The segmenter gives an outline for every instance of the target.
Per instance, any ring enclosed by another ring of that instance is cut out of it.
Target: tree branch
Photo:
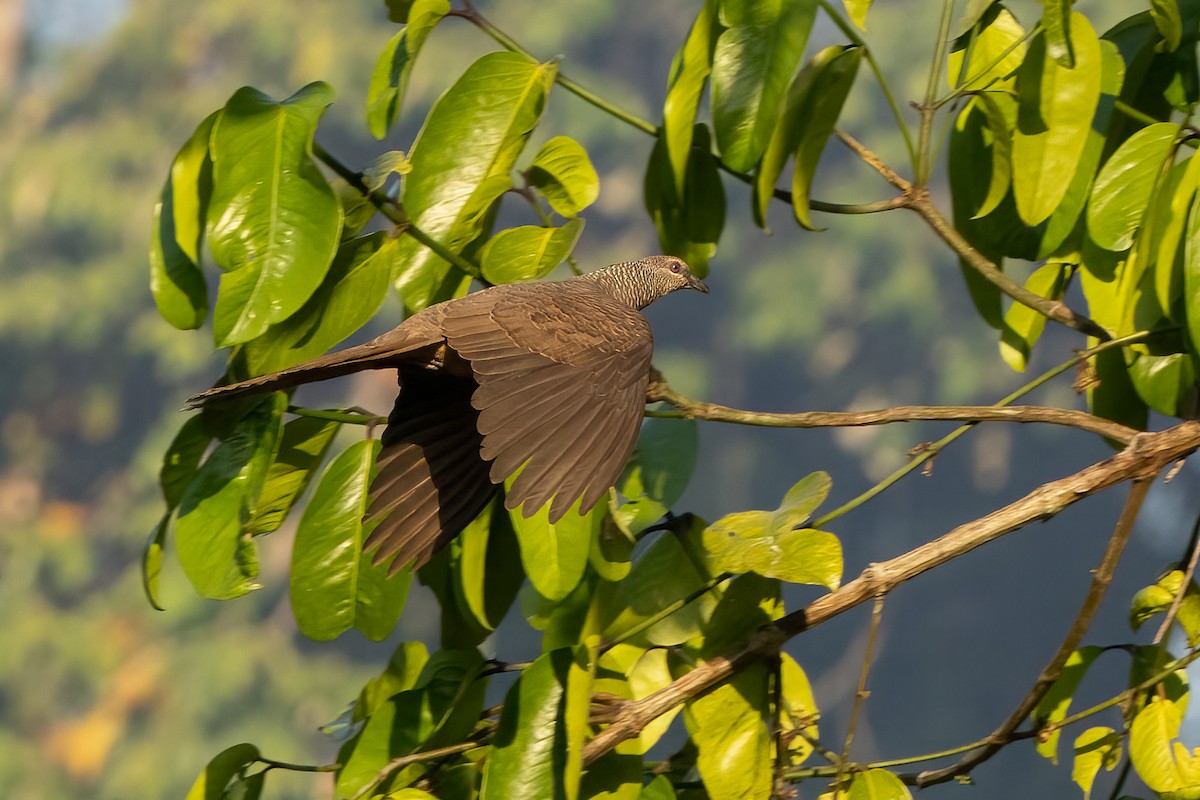
[[[1140,434],[1126,449],[1077,473],[1046,484],[1014,502],[986,516],[960,526],[939,538],[891,560],[869,566],[859,577],[801,609],[755,632],[745,645],[727,655],[710,660],[650,696],[624,705],[613,724],[604,729],[584,747],[584,761],[588,765],[620,743],[636,736],[650,722],[685,701],[707,691],[743,667],[777,651],[787,640],[923,573],[1032,522],[1048,519],[1081,499],[1128,480],[1149,479],[1170,464],[1200,448],[1200,421],[1187,421],[1161,432]]]
[[[647,412],[648,416],[686,418],[767,427],[795,428],[856,427],[918,421],[998,422],[1045,423],[1071,427],[1099,434],[1127,445],[1138,433],[1135,429],[1077,410],[1035,406],[901,406],[858,412],[819,411],[788,413],[756,412],[688,399],[674,392],[658,372],[654,372],[647,397],[651,401],[663,401],[675,406],[678,412]]]

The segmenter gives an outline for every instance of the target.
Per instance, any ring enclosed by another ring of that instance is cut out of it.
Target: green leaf
[[[1027,224],[1036,225],[1049,217],[1060,204],[1079,164],[1100,96],[1101,80],[1101,54],[1099,42],[1088,20],[1081,14],[1073,13],[1070,22],[1070,40],[1075,56],[1075,67],[1065,68],[1048,55],[1045,35],[1036,36],[1016,76],[1016,88],[1019,98],[1018,124],[1013,136],[1013,188],[1017,209]]]
[[[1181,44],[1183,27],[1180,10],[1177,0],[1149,0],[1149,11],[1155,26],[1163,39],[1164,49],[1169,52],[1175,51]]]
[[[1104,165],[1096,179],[1087,210],[1087,223],[1090,236],[1096,244],[1113,251],[1129,249],[1141,225],[1151,198],[1171,155],[1180,127],[1174,123],[1156,123],[1141,129],[1122,144]]]
[[[668,663],[667,651],[660,648],[649,649],[627,644],[615,644],[600,657],[599,667],[622,675],[626,681],[624,685],[628,692],[628,699],[640,700],[669,685],[673,679]],[[635,741],[637,753],[645,754],[661,739],[680,710],[678,705],[643,727]],[[597,681],[597,691],[601,690],[600,681]]]
[[[590,548],[606,509],[602,503],[584,515],[579,514],[578,500],[557,523],[549,523],[549,503],[527,518],[521,508],[512,509],[509,513],[519,543],[522,563],[533,586],[542,596],[552,601],[564,598],[578,585],[586,567]],[[505,484],[510,485],[516,476],[512,476]]]
[[[763,663],[755,663],[741,670],[708,692],[685,703],[684,720],[698,751],[696,766],[711,800],[737,800],[769,797],[772,783],[771,756],[771,739],[767,722],[770,705],[767,669]]]
[[[1096,381],[1088,387],[1088,403],[1092,413],[1103,418],[1118,422],[1138,430],[1145,430],[1147,423],[1148,409],[1135,390],[1130,380],[1122,354],[1114,350],[1098,353],[1092,360]],[[1094,346],[1095,342],[1089,342],[1089,346]]]
[[[665,646],[677,645],[697,635],[717,604],[712,592],[702,592],[714,576],[702,544],[703,521],[689,516],[678,520],[679,528],[658,537],[635,563],[628,577],[617,584],[612,603],[612,617],[604,631],[604,638],[609,641],[622,640]],[[692,598],[673,613],[633,637],[629,633],[666,608],[688,598]]]
[[[1076,650],[1068,657],[1058,678],[1037,705],[1032,715],[1037,724],[1056,723],[1065,718],[1071,702],[1080,682],[1095,659],[1104,650],[1097,646],[1086,646]],[[1036,746],[1037,752],[1057,765],[1057,745],[1061,733],[1061,729],[1054,729],[1047,735],[1039,738]]]
[[[1071,70],[1076,64],[1070,36],[1071,14],[1071,0],[1043,0],[1042,26],[1046,40],[1046,54],[1060,66]]]
[[[488,681],[481,677],[483,662],[477,651],[471,650],[440,650],[426,663],[413,689],[395,694],[373,711],[358,735],[343,747],[337,760],[343,765],[337,774],[336,785],[340,797],[352,797],[369,786],[375,786],[379,771],[394,758],[463,741],[475,726],[483,706]],[[414,763],[394,773],[388,785],[393,789],[402,787],[418,779],[425,772],[426,766]]]
[[[840,542],[833,534],[809,528],[799,529],[828,493],[832,481],[826,473],[817,472],[800,481],[788,492],[779,508],[773,511],[752,511],[738,512],[725,516],[706,529],[703,536],[704,545],[718,570],[736,573],[750,572],[791,582],[823,585],[832,590],[840,586],[843,564]]]
[[[655,223],[663,252],[683,258],[697,276],[703,278],[707,273],[707,262],[715,254],[725,220],[726,201],[717,161],[711,153],[708,130],[702,125],[696,125],[686,171],[684,193],[681,198],[676,191],[665,146],[661,137],[652,151],[645,178],[644,192],[647,209]]]
[[[1022,304],[1014,302],[1005,315],[1000,344],[1000,355],[1014,371],[1024,372],[1029,357],[1045,326],[1046,318],[1038,312]],[[1049,261],[1032,273],[1025,284],[1026,288],[1042,297],[1060,301],[1066,289],[1066,280],[1070,271],[1070,265],[1056,261]]]
[[[376,457],[380,447],[378,440],[361,440],[352,445],[332,462],[323,475],[299,523],[293,547],[290,589],[292,607],[299,628],[306,636],[319,641],[330,640],[354,626],[375,641],[386,638],[402,612],[411,576],[407,569],[392,579],[387,579],[387,565],[372,565],[370,556],[362,551],[367,532],[362,521],[368,504],[368,490]]]
[[[662,137],[676,195],[683,196],[695,122],[702,93],[712,69],[712,56],[718,29],[716,0],[706,0],[697,17],[684,44],[676,54],[669,73],[667,95],[664,103]]]
[[[907,788],[895,774],[883,769],[870,769],[860,773],[854,773],[846,796],[848,800],[910,800],[912,796]]]
[[[1092,787],[1096,776],[1102,767],[1111,772],[1121,761],[1123,747],[1121,735],[1109,727],[1093,727],[1087,729],[1076,738],[1074,745],[1074,762],[1071,777],[1084,793],[1084,800],[1090,800]]]
[[[222,800],[227,796],[225,792],[228,785],[248,766],[256,762],[260,756],[258,748],[252,744],[242,743],[228,748],[213,758],[198,777],[189,791],[186,800]]]
[[[712,102],[715,137],[723,160],[732,170],[744,172],[751,170],[760,158],[777,122],[781,104],[798,65],[812,27],[817,6],[816,0],[796,0],[789,2],[774,0],[723,0],[719,4],[719,20],[726,28],[717,39],[713,56],[712,79]]]
[[[1016,106],[1011,97],[1004,94],[982,92],[974,98],[987,119],[986,133],[990,135],[991,163],[991,175],[986,196],[973,218],[978,219],[986,216],[996,209],[1007,194],[1011,184],[1012,160],[1012,133],[1015,122]]]
[[[599,178],[585,149],[579,143],[567,136],[557,136],[546,142],[537,153],[527,173],[529,182],[546,198],[555,212],[564,217],[573,218],[596,201],[599,193]]]
[[[277,530],[296,501],[306,489],[316,469],[320,466],[341,423],[301,416],[293,419],[284,425],[275,457],[270,466],[247,528],[250,533],[255,536]]]
[[[385,669],[378,675],[367,682],[361,691],[354,707],[353,720],[359,721],[368,717],[385,704],[393,695],[416,687],[419,680],[429,659],[427,648],[422,642],[416,641],[400,642],[393,652]]]
[[[694,420],[647,418],[643,423],[633,456],[616,484],[617,490],[626,501],[616,512],[616,517],[625,529],[638,534],[663,517],[687,487],[695,467],[698,447],[698,426]]]
[[[1193,203],[1187,220],[1183,242],[1183,283],[1184,313],[1187,333],[1193,345],[1200,342],[1200,203]]]
[[[1154,695],[1148,704],[1137,713],[1130,727],[1129,750],[1130,759],[1138,775],[1151,790],[1160,793],[1173,792],[1177,798],[1191,798],[1200,795],[1200,760],[1176,740],[1183,717],[1181,708],[1175,703]]]
[[[404,183],[402,203],[414,226],[456,254],[481,233],[484,219],[495,200],[512,186],[510,174],[529,136],[537,124],[556,71],[555,64],[540,64],[520,54],[496,51],[477,60],[433,106],[409,154],[412,168]],[[450,277],[450,266],[410,236],[399,239],[397,288],[409,309],[418,310],[433,302],[442,283]]]
[[[238,90],[227,102],[212,132],[213,188],[208,210],[208,242],[215,262],[227,272],[221,279],[214,314],[214,336],[219,347],[247,342],[296,312],[322,283],[340,239],[342,212],[335,193],[311,158],[312,139],[319,117],[334,99],[331,87],[319,82],[308,85],[284,101],[276,101],[249,86]]]
[[[155,210],[149,257],[151,269],[150,287],[160,314],[174,327],[185,330],[198,328],[207,316],[207,287],[200,265],[200,246],[205,215],[211,192],[212,163],[209,154],[209,137],[219,112],[214,112],[203,121],[177,154]]]
[[[186,420],[171,442],[164,457],[160,472],[160,485],[169,512],[177,507],[196,474],[202,459],[213,438],[203,414],[196,414]]]
[[[1022,41],[1026,33],[1014,16],[1000,4],[988,1],[981,7],[976,3],[968,9],[968,17],[978,14],[973,21],[969,18],[964,21],[965,31],[957,37],[948,59],[948,78],[952,88],[960,88],[964,91],[976,91],[984,89],[1009,90],[1012,85],[1012,75],[1022,63],[1028,49]],[[965,33],[978,22],[983,26],[973,38]],[[970,59],[966,59],[969,49]]]
[[[658,775],[645,786],[640,793],[638,800],[676,800],[676,794],[673,786],[668,778],[664,775]]]
[[[141,568],[143,589],[148,601],[153,608],[160,611],[166,610],[160,603],[158,593],[163,553],[167,531],[169,527],[170,515],[168,511],[161,519],[149,536],[143,550]]]
[[[1192,156],[1184,162],[1175,164],[1167,173],[1155,197],[1146,224],[1145,243],[1138,247],[1136,256],[1153,265],[1155,298],[1163,312],[1174,320],[1184,288],[1183,257],[1186,251],[1184,237],[1192,202],[1200,185],[1200,160]]]
[[[277,392],[255,401],[199,469],[184,493],[180,503],[176,528],[177,554],[185,573],[201,595],[214,599],[231,599],[257,588],[258,567],[251,535],[245,529],[279,442],[282,415],[287,405],[286,395]]]
[[[1182,587],[1183,575],[1182,570],[1171,570],[1159,578],[1157,582],[1140,590],[1132,599],[1129,618],[1130,624],[1135,631],[1139,629],[1143,623],[1157,614],[1167,612],[1173,604]],[[1176,615],[1176,622],[1184,631],[1190,647],[1200,641],[1200,590],[1193,581],[1185,591]]]
[[[867,14],[873,0],[843,0],[844,6],[848,15],[853,23],[861,30],[866,31],[865,23]]]
[[[1178,352],[1166,355],[1157,355],[1135,352],[1128,366],[1130,379],[1139,397],[1151,409],[1167,416],[1181,416],[1190,407],[1197,382],[1196,367],[1191,354],[1184,352]]]
[[[854,81],[862,54],[861,47],[830,46],[818,52],[801,71],[789,88],[782,115],[773,130],[755,176],[753,209],[756,224],[765,229],[766,210],[788,157],[795,155],[795,168],[792,180],[792,204],[797,221],[808,230],[817,230],[809,216],[809,192],[814,174],[827,140],[832,133],[845,100]]]
[[[688,642],[689,649],[701,659],[706,660],[722,657],[735,648],[745,644],[755,631],[782,616],[781,587],[780,581],[749,573],[734,578],[722,587],[717,604],[711,616],[703,624],[701,634]]]
[[[578,776],[569,765],[566,723],[564,713],[569,676],[577,661],[571,648],[562,648],[543,654],[524,670],[507,694],[490,755],[484,766],[481,800],[546,800],[572,797],[577,790]]]
[[[482,276],[491,283],[498,284],[538,280],[547,275],[571,253],[583,230],[584,223],[583,219],[572,219],[560,227],[524,226],[502,230],[490,239],[481,252],[480,259]]]
[[[780,683],[779,726],[785,737],[792,734],[787,746],[789,763],[794,766],[803,763],[814,750],[811,742],[819,739],[817,721],[819,713],[807,675],[797,662],[788,653],[781,653],[779,677]]]
[[[497,497],[451,544],[452,560],[457,567],[451,570],[456,579],[457,594],[461,596],[462,604],[484,630],[494,630],[500,623],[515,599],[525,577],[520,558],[520,551],[511,520]]]
[[[366,324],[382,304],[390,284],[397,242],[382,231],[343,242],[320,286],[298,311],[287,319],[269,327],[263,335],[245,344],[236,357],[245,374],[256,375],[278,371],[321,355]]]
[[[415,0],[406,14],[407,26],[399,31],[387,44],[377,61],[369,83],[366,105],[368,129],[376,139],[384,139],[399,112],[411,74],[412,66],[427,36],[450,10],[449,0]]]

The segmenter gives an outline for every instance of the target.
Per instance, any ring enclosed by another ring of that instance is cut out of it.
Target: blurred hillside
[[[323,145],[352,165],[363,165],[381,148],[366,137],[361,108],[375,56],[394,31],[381,2],[104,0],[0,1],[0,367],[0,784],[6,797],[182,797],[207,758],[227,745],[251,739],[273,758],[310,764],[330,760],[335,747],[316,728],[337,716],[364,680],[382,667],[395,641],[436,635],[427,604],[414,597],[391,643],[370,644],[353,633],[331,646],[307,642],[297,635],[286,595],[289,525],[263,547],[265,589],[226,605],[198,599],[173,564],[164,571],[164,613],[150,609],[138,585],[140,548],[161,513],[156,484],[158,460],[180,419],[181,399],[211,382],[220,369],[207,334],[177,332],[159,319],[146,286],[150,214],[171,158],[198,122],[244,83],[280,97],[315,79],[328,80],[340,94],[317,134]],[[653,309],[660,369],[688,396],[762,410],[846,409],[913,403],[991,403],[1025,381],[998,360],[994,339],[970,306],[955,264],[914,216],[820,217],[830,232],[806,234],[778,211],[769,237],[750,225],[746,187],[728,184],[733,212],[702,303],[663,303]],[[856,742],[863,758],[934,750],[985,734],[1020,696],[1073,616],[1119,498],[1103,498],[898,591],[889,605],[872,704]],[[850,575],[1101,456],[1106,446],[1077,432],[983,427],[940,459],[931,477],[915,477],[839,523]],[[544,58],[564,53],[563,71],[648,118],[658,119],[670,59],[694,15],[694,3],[572,0],[551,6],[505,0],[478,4],[491,18]],[[815,468],[834,476],[834,501],[846,500],[904,462],[906,450],[946,430],[915,425],[839,432],[704,428],[698,475],[680,507],[710,518],[739,509],[774,507],[787,487]],[[569,96],[555,94],[544,130],[581,139],[598,164],[602,191],[576,255],[590,267],[658,249],[641,204],[641,176],[651,141]],[[1115,584],[1099,634],[1121,637],[1124,601],[1174,553],[1190,469],[1171,487],[1157,489],[1146,530]],[[861,651],[862,615],[849,615],[796,642],[831,724],[841,724]],[[405,149],[429,102],[491,42],[463,24],[445,24],[432,35],[413,76],[411,111],[386,146]],[[871,40],[885,69],[912,73],[895,86],[915,98],[928,57],[927,23],[911,1],[873,9]],[[887,195],[880,181],[832,145],[815,191],[823,201],[866,202]],[[1014,748],[978,772],[983,797],[1005,797],[1025,779],[1071,791],[1069,772],[1031,758],[1014,784]],[[900,159],[904,146],[890,134],[873,88],[865,80],[848,107],[845,125],[886,159]],[[394,378],[381,374],[311,390],[331,400],[385,409]],[[272,775],[271,797],[325,796],[325,785],[308,776]],[[1042,343],[1030,375],[1067,358],[1075,341],[1054,332]],[[1075,403],[1064,381],[1034,401]],[[378,331],[398,322],[398,304],[391,303],[375,324]],[[500,655],[518,660],[521,635],[500,643]]]

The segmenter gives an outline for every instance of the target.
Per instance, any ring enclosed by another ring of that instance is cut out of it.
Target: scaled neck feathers
[[[656,280],[656,271],[639,261],[632,261],[615,264],[580,276],[574,280],[594,283],[616,299],[634,309],[641,310],[666,294],[674,287],[661,286],[661,281]]]

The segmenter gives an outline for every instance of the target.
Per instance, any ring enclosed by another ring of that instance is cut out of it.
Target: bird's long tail
[[[419,331],[397,329],[369,342],[325,355],[281,371],[214,388],[191,397],[186,402],[188,408],[194,408],[229,399],[293,388],[302,384],[321,381],[349,374],[366,369],[383,369],[397,366],[401,363],[420,359],[426,349],[430,349],[429,357],[433,358],[440,341],[427,336],[412,336]]]

